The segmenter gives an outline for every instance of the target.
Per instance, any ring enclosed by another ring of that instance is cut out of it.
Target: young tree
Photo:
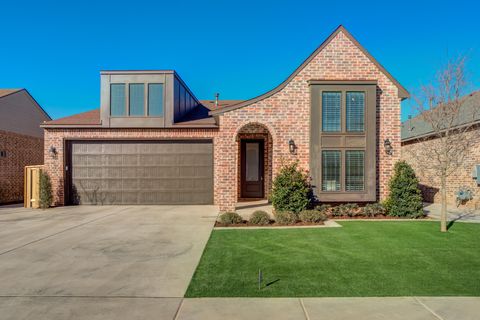
[[[415,159],[419,169],[431,172],[440,181],[441,209],[441,232],[447,232],[447,179],[460,168],[464,166],[465,158],[471,150],[479,134],[480,130],[475,130],[477,117],[480,106],[469,106],[468,108],[463,105],[464,96],[468,87],[465,66],[466,58],[463,56],[456,59],[450,60],[443,69],[438,72],[432,84],[421,87],[420,94],[415,97],[416,108],[419,114],[418,118],[427,128],[428,133],[417,138],[420,148],[411,149],[410,156]]]

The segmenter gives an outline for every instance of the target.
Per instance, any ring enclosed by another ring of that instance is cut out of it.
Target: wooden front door
[[[241,198],[264,198],[264,140],[241,140]]]

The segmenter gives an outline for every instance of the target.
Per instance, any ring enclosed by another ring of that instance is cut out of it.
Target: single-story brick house
[[[52,179],[56,205],[75,203],[104,204],[217,204],[221,211],[234,210],[237,202],[244,199],[266,199],[271,189],[273,180],[283,163],[298,160],[300,166],[311,173],[315,194],[319,200],[327,202],[370,202],[385,198],[388,193],[388,183],[394,164],[400,157],[400,103],[409,93],[362,47],[344,27],[340,26],[284,81],[275,88],[257,97],[243,101],[199,101],[175,71],[101,71],[101,104],[100,109],[45,123],[45,165]]]
[[[455,171],[455,173],[449,176],[447,180],[447,204],[456,205],[456,193],[460,187],[467,186],[474,194],[474,198],[465,204],[467,207],[480,208],[480,180],[475,178],[476,165],[480,165],[480,144],[478,131],[480,127],[476,124],[480,123],[480,115],[477,110],[480,110],[480,91],[476,91],[466,96],[462,97],[461,113],[459,126],[465,128],[473,128],[467,135],[474,140],[473,144],[477,147],[472,148],[465,157],[463,165]],[[438,174],[432,170],[428,170],[418,164],[418,159],[414,155],[419,150],[427,148],[432,149],[437,138],[433,137],[433,129],[418,116],[403,122],[401,130],[402,142],[401,157],[405,160],[414,168],[419,180],[424,201],[432,203],[441,203],[440,184],[440,180]]]
[[[51,119],[48,115],[26,89],[0,89],[0,204],[15,203],[22,202],[24,197],[24,167],[28,165],[39,165],[43,164],[44,154],[44,130],[40,128],[40,124]]]

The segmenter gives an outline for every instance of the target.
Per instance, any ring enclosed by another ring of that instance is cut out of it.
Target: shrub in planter
[[[389,196],[385,202],[386,209],[389,215],[393,216],[417,218],[424,215],[421,192],[418,186],[419,183],[414,171],[408,163],[404,161],[398,161],[394,167],[394,174],[389,183],[390,192]]]
[[[39,204],[40,208],[45,209],[49,208],[53,200],[52,189],[50,178],[47,173],[42,170],[40,170],[39,181]]]
[[[275,216],[275,220],[278,224],[283,225],[289,225],[294,224],[298,221],[298,217],[296,213],[289,211],[276,211],[274,215]]]
[[[347,203],[349,204],[345,204],[346,215],[350,216],[348,217],[353,217],[358,216],[362,214],[362,212],[359,207],[358,204],[354,203]]]
[[[238,213],[234,212],[224,212],[226,213],[222,213],[219,217],[220,223],[227,225],[234,224],[239,224],[243,222],[242,218]]]
[[[383,205],[379,203],[370,203],[372,204],[367,204],[363,209],[363,214],[368,217],[374,217],[377,215],[385,215],[386,211]]]
[[[332,208],[331,213],[334,216],[349,216],[351,217],[355,215],[359,212],[359,208],[357,204],[349,203],[347,204],[341,204]]]
[[[298,167],[298,162],[293,162],[292,164],[286,165],[281,168],[279,174],[274,178],[272,191],[270,197],[272,204],[276,211],[291,211],[297,213],[305,209],[310,205],[313,195],[308,174],[303,170]]]
[[[328,214],[331,208],[331,205],[327,204],[321,204],[323,205],[319,205],[315,207],[315,210],[321,212],[326,215]]]
[[[317,223],[325,221],[327,218],[325,214],[321,211],[315,210],[304,210],[299,213],[299,218],[302,222],[313,223]]]
[[[253,212],[249,220],[249,221],[251,224],[260,225],[268,225],[270,222],[270,218],[267,212],[260,210],[256,210],[258,211]]]

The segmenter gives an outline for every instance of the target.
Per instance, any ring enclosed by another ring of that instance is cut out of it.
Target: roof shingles
[[[24,89],[0,89],[0,98],[11,94],[22,90]]]
[[[462,104],[460,107],[460,112],[458,116],[456,126],[461,126],[480,121],[480,112],[478,112],[480,109],[480,91],[477,91],[463,97],[462,98]],[[417,138],[431,135],[433,132],[432,127],[418,116],[413,118],[402,123],[401,134],[401,140],[406,141]],[[433,111],[436,109],[432,109]]]
[[[178,124],[214,124],[215,122],[212,117],[208,115],[208,111],[220,109],[244,101],[242,100],[219,100],[216,108],[214,100],[202,100],[199,102],[203,105],[197,107],[184,117]],[[44,124],[50,126],[50,125],[61,126],[65,125],[68,126],[83,125],[88,126],[92,125],[93,126],[101,124],[100,115],[100,109],[96,109],[89,111],[45,122]],[[205,119],[213,119],[210,121],[206,121],[205,123]],[[198,121],[203,119],[204,121]]]

